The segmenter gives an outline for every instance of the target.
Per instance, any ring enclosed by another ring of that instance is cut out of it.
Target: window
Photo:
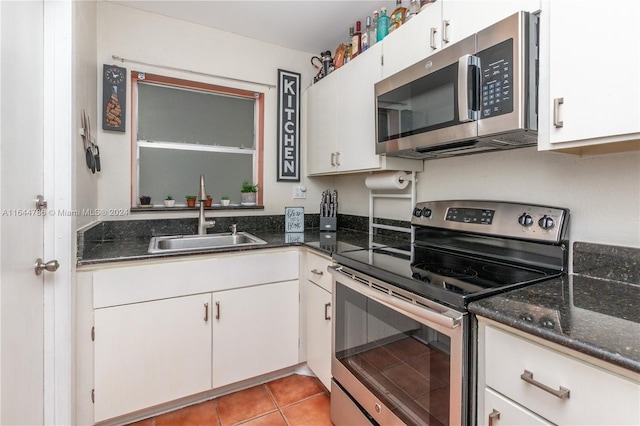
[[[186,195],[198,195],[200,175],[205,175],[206,191],[218,204],[221,196],[227,196],[233,201],[240,202],[240,190],[243,181],[260,182],[262,149],[263,94],[136,72],[132,72],[134,115],[132,122],[133,136],[133,183],[132,205],[137,205],[139,195],[151,195],[153,204],[160,204],[169,194],[179,203],[184,203]]]

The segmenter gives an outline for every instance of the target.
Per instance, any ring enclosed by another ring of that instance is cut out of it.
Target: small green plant
[[[167,195],[165,199],[166,200],[173,200],[173,197],[171,195]]]
[[[244,181],[242,185],[241,193],[256,193],[258,190],[258,184],[251,183],[247,181]]]
[[[227,196],[221,196],[221,200],[229,200],[229,197]]]
[[[142,205],[149,205],[151,201],[151,197],[146,195],[143,195],[139,197],[140,203]]]
[[[196,200],[197,196],[193,195],[188,195],[184,197],[188,200]]]

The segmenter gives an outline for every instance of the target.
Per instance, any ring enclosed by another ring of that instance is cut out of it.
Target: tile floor
[[[254,426],[318,426],[331,425],[330,416],[330,400],[328,392],[317,378],[300,375],[293,375],[197,404],[132,424],[136,426],[178,426],[194,425],[229,426],[233,425]]]

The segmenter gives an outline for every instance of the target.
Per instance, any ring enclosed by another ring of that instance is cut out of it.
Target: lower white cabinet
[[[219,387],[297,364],[298,360],[298,308],[299,289],[298,280],[213,293],[213,388]]]
[[[211,389],[212,385],[211,372],[211,321],[206,312],[211,304],[211,294],[203,294],[99,309],[94,314],[95,333],[95,404],[94,413],[96,422],[179,398]]]
[[[83,285],[91,285],[91,291],[79,290],[80,321],[89,320],[90,311],[93,315],[92,348],[81,343],[79,353],[86,356],[93,353],[93,364],[79,371],[81,389],[89,385],[93,376],[93,422],[106,421],[262,375],[297,365],[300,361],[299,348],[299,252],[295,250],[233,254],[114,266],[80,274]],[[83,416],[79,423],[91,422]],[[79,365],[88,365],[83,358]],[[88,336],[82,333],[82,342]]]
[[[331,291],[332,281],[327,269],[331,262],[328,258],[308,252],[305,265],[306,277],[306,300],[305,304],[306,314],[306,343],[307,365],[320,380],[327,389],[331,389],[332,307],[332,295]]]
[[[515,330],[489,325],[480,320],[479,345],[478,385],[479,401],[478,423],[497,426],[511,424],[544,424],[548,422],[555,424],[598,424],[635,425],[640,424],[640,382],[612,371],[601,367],[601,363],[593,358],[593,364],[589,362],[590,358],[579,359],[571,355],[565,347],[561,353],[548,345],[535,342]]]

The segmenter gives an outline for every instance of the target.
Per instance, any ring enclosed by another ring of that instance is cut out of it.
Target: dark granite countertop
[[[599,359],[640,374],[640,285],[579,275],[570,275],[474,302],[469,305],[470,312],[482,316]]]
[[[334,252],[369,246],[369,234],[364,232],[345,229],[341,229],[336,232],[320,232],[319,227],[301,233],[287,234],[283,232],[272,232],[260,230],[250,231],[251,234],[267,242],[266,245],[247,247],[201,250],[187,253],[159,254],[151,254],[147,252],[149,245],[150,237],[143,237],[131,239],[109,239],[86,244],[77,260],[77,266],[101,264],[137,260],[164,258],[172,258],[204,254],[225,253],[235,251],[243,251],[292,246],[305,246],[328,255]],[[398,239],[376,237],[377,243],[398,244]]]

